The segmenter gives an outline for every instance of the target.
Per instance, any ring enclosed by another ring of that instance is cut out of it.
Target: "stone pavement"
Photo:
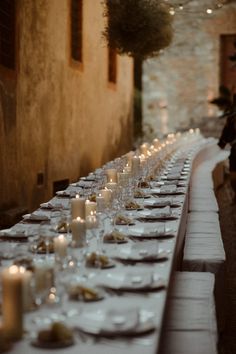
[[[226,176],[226,180],[223,186],[218,189],[216,193],[220,211],[219,212],[221,229],[224,246],[226,254],[226,265],[225,284],[226,282],[225,291],[226,323],[224,331],[220,334],[219,343],[219,354],[236,354],[236,204],[232,205],[232,192],[228,176]]]

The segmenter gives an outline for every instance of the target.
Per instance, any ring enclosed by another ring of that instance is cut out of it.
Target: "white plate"
[[[140,226],[138,227],[131,227],[129,228],[127,236],[138,238],[160,238],[174,236],[175,234],[174,230],[164,225],[159,225],[154,227],[147,225],[143,226],[145,227]]]
[[[165,287],[165,283],[163,279],[158,277],[158,278],[154,277],[151,272],[129,272],[125,273],[120,271],[107,272],[100,280],[100,285],[114,290],[129,291],[150,291],[159,289]]]
[[[87,310],[81,313],[76,323],[75,327],[83,331],[94,335],[117,336],[130,336],[144,333],[149,332],[155,329],[155,325],[153,320],[154,314],[146,310],[140,310],[136,307],[122,308],[117,310],[113,307],[107,309]]]

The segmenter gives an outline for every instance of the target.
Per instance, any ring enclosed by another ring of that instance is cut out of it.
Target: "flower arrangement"
[[[169,12],[167,6],[162,2],[158,0],[104,0],[105,10],[104,14],[108,19],[106,28],[103,34],[108,43],[111,48],[115,48],[119,54],[125,54],[143,59],[158,55],[160,50],[168,46],[171,42],[173,33],[172,26],[172,17]]]

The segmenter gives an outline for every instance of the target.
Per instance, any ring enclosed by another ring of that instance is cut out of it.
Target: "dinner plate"
[[[136,308],[132,306],[128,308],[117,309],[111,308],[105,309],[87,310],[81,313],[76,323],[75,327],[83,332],[95,335],[106,336],[133,336],[147,333],[154,330],[156,326],[153,319],[154,318],[154,314],[144,310]]]
[[[175,231],[170,228],[163,225],[159,226],[161,227],[138,227],[130,228],[127,236],[134,238],[148,238],[165,238],[174,237],[175,235]]]
[[[130,291],[128,292],[137,291],[151,291],[161,289],[165,287],[165,281],[161,278],[154,278],[153,274],[149,271],[150,272],[129,272],[125,273],[120,271],[116,271],[114,272],[109,272],[103,275],[105,276],[101,278],[101,286],[115,290],[120,291]]]
[[[145,249],[145,244],[144,246],[141,242],[143,248],[138,251],[131,250],[130,252],[127,252],[120,250],[117,255],[114,256],[114,258],[119,259],[117,260],[136,262],[157,262],[163,260],[167,260],[168,258],[168,254],[167,252],[162,250],[158,250],[157,253],[150,252],[149,250]]]
[[[145,210],[141,211],[137,217],[137,219],[142,221],[143,220],[147,221],[148,220],[152,221],[159,220],[174,220],[178,218],[178,215],[171,212],[170,207],[167,206],[167,207],[161,209],[149,210]]]

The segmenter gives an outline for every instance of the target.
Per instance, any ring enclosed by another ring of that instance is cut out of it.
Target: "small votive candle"
[[[79,247],[83,247],[85,245],[86,239],[86,225],[85,220],[80,218],[80,217],[75,218],[77,219],[72,220],[71,226],[72,236],[72,240],[75,246]]]
[[[72,198],[71,203],[71,213],[72,219],[79,217],[83,219],[85,218],[85,198],[79,197],[79,195],[76,195],[76,198]]]
[[[108,189],[112,190],[113,192],[116,191],[117,187],[117,183],[115,182],[113,182],[112,178],[111,181],[107,183],[106,183],[105,187]]]
[[[22,338],[23,332],[23,296],[24,268],[13,265],[8,268],[3,270],[1,275],[2,277],[2,281],[3,303],[2,307],[3,317],[3,328],[6,336],[13,340],[18,340]]]
[[[54,238],[54,251],[56,258],[65,258],[67,255],[67,249],[68,243],[64,235],[60,235]]]
[[[97,207],[97,203],[95,202],[91,202],[93,201],[86,200],[85,205],[85,218],[91,214],[91,212],[96,213]]]
[[[96,213],[95,215],[92,211],[91,214],[86,217],[86,227],[87,229],[91,229],[96,228],[97,224],[97,222]]]

